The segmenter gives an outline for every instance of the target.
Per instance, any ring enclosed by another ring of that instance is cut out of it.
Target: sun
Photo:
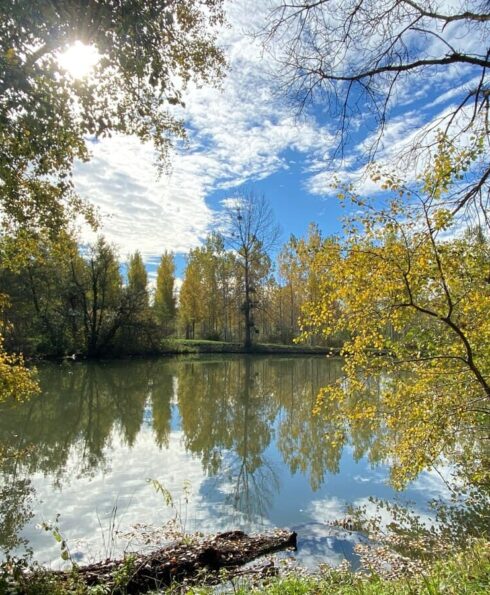
[[[83,78],[90,74],[94,67],[100,59],[100,56],[95,46],[87,45],[79,41],[77,41],[59,56],[58,61],[61,67],[72,77],[76,79]]]

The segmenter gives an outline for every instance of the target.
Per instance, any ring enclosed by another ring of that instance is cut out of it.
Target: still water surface
[[[51,536],[37,527],[44,521],[53,521],[59,513],[59,526],[77,562],[87,562],[128,548],[127,532],[136,525],[161,526],[176,513],[187,531],[215,532],[228,529],[263,530],[275,527],[290,527],[299,531],[299,561],[310,566],[320,561],[336,564],[350,555],[360,535],[331,527],[328,522],[344,517],[347,504],[366,505],[370,497],[410,500],[424,516],[429,498],[444,494],[444,486],[436,474],[425,473],[399,496],[387,484],[387,467],[376,461],[376,438],[367,431],[349,437],[348,444],[332,446],[325,438],[329,422],[311,414],[318,389],[340,377],[341,361],[319,357],[214,356],[210,357],[44,365],[39,368],[42,394],[29,402],[0,410],[0,449],[12,448],[25,454],[3,462],[0,498],[0,545],[15,550],[20,539],[27,541],[38,561],[57,565],[60,549]],[[149,481],[158,480],[173,495],[174,507],[168,507]],[[141,548],[141,541],[132,537],[129,547]],[[119,533],[115,543],[111,539],[114,524]]]

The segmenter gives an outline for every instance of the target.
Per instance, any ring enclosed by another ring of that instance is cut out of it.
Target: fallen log
[[[195,540],[177,542],[146,555],[132,555],[120,560],[109,560],[77,568],[77,576],[88,586],[102,585],[114,593],[138,594],[168,586],[176,581],[191,580],[206,574],[208,579],[217,579],[219,571],[223,569],[232,570],[244,565],[263,555],[290,548],[296,549],[296,533],[283,530],[278,530],[270,534],[248,535],[241,531],[233,531],[222,533],[203,540]],[[63,578],[64,573],[59,572],[59,578]]]

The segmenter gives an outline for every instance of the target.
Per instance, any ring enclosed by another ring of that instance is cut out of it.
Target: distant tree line
[[[7,299],[1,316],[6,349],[30,356],[84,355],[94,357],[131,353],[159,352],[170,338],[204,339],[240,342],[249,347],[256,342],[291,343],[300,333],[299,319],[302,305],[315,297],[316,284],[308,264],[308,251],[322,242],[318,228],[312,226],[307,240],[292,239],[281,248],[275,267],[263,241],[254,236],[248,245],[232,247],[223,235],[212,232],[201,246],[189,252],[180,290],[176,289],[174,256],[169,252],[163,253],[157,272],[155,288],[150,289],[147,271],[140,252],[132,253],[123,267],[114,248],[101,236],[92,246],[80,247],[74,238],[66,233],[55,240],[43,239],[17,267],[0,267],[0,284]],[[322,339],[312,338],[311,343],[318,343]]]

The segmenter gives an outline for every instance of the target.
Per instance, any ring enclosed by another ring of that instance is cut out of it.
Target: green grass
[[[242,343],[233,343],[224,341],[180,339],[168,339],[162,344],[161,353],[184,354],[217,353],[245,353]],[[318,354],[322,355],[332,353],[337,354],[339,349],[320,346],[313,346],[298,344],[284,344],[258,343],[253,345],[250,353],[267,354]]]
[[[289,574],[281,578],[262,579],[259,583],[253,583],[248,579],[240,578],[229,581],[220,587],[218,592],[236,595],[260,594],[271,595],[421,595],[487,595],[490,591],[490,542],[479,540],[468,550],[454,555],[443,561],[436,562],[424,572],[403,579],[389,580],[375,576],[369,577],[356,573],[331,569],[317,575],[305,575],[298,572]],[[81,583],[76,570],[63,583],[58,576],[45,571],[24,574],[20,572],[21,580],[16,586],[11,582],[6,591],[2,591],[2,583],[0,579],[0,591],[18,595],[104,595],[113,591],[101,587],[87,587]],[[216,593],[216,587],[204,586],[185,587],[179,583],[169,589],[154,591],[154,595],[165,592],[175,594],[188,593],[194,595],[211,595]],[[124,585],[120,585],[119,593],[125,593]]]
[[[257,585],[239,579],[234,582],[232,592],[236,595],[245,595],[253,593],[259,593],[267,595],[321,595],[413,595],[417,594],[432,595],[487,595],[490,591],[490,542],[478,541],[470,550],[458,554],[447,560],[438,562],[425,572],[407,578],[394,580],[383,579],[378,576],[367,577],[357,573],[330,570],[316,576],[306,576],[299,574],[290,574],[283,578],[275,578]],[[198,595],[211,594],[211,590],[207,588],[195,588],[188,592]]]

